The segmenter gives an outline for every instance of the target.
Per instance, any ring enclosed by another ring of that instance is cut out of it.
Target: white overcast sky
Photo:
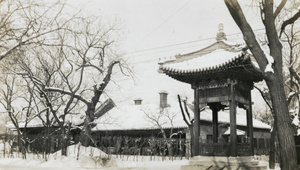
[[[162,90],[167,90],[170,94],[170,99],[176,99],[177,93],[192,94],[191,86],[174,80],[165,75],[157,73],[159,58],[174,56],[176,54],[189,52],[200,49],[213,43],[217,32],[219,23],[223,23],[224,27],[224,32],[228,35],[233,35],[227,37],[234,41],[237,39],[242,40],[239,28],[237,27],[228,10],[223,0],[84,0],[68,0],[67,2],[78,8],[84,6],[84,12],[93,15],[98,15],[113,20],[118,18],[124,37],[120,40],[122,45],[120,50],[129,58],[136,76],[135,83],[127,82],[122,85],[122,95],[112,99],[117,100],[129,100],[131,104],[133,98],[142,98],[146,104],[148,102],[158,101],[158,92]],[[258,13],[250,6],[244,5],[250,1],[245,2],[241,1],[244,11],[247,15],[247,18],[254,30],[261,29],[262,25]]]
[[[217,32],[219,23],[223,23],[225,33],[230,34],[239,33],[240,31],[236,25],[227,9],[223,0],[89,0],[85,1],[81,0],[68,0],[75,6],[82,7],[84,4],[86,12],[90,14],[99,15],[113,19],[118,18],[124,34],[124,38],[120,41],[123,45],[123,51],[129,55],[142,57],[145,56],[157,56],[162,57],[165,55],[172,55],[172,53],[165,53],[169,48],[161,48],[154,50],[146,50],[149,49],[193,41],[203,40],[209,38],[214,38]],[[253,11],[253,8],[242,4],[248,16],[248,20],[255,27],[252,29],[257,29],[262,28],[261,22],[258,20],[257,11]],[[184,47],[194,46],[198,44],[188,43]],[[176,50],[184,46],[175,46]]]
[[[65,0],[75,8],[80,8],[84,6],[84,12],[89,14],[107,18],[113,20],[118,19],[124,36],[119,40],[122,45],[120,51],[124,52],[130,59],[131,64],[136,77],[135,82],[130,81],[122,84],[122,95],[117,96],[112,96],[114,101],[119,102],[126,101],[132,103],[132,98],[142,98],[145,103],[153,101],[158,101],[158,92],[162,90],[167,90],[170,94],[170,98],[176,99],[177,93],[186,94],[192,93],[190,85],[184,84],[172,79],[165,75],[157,73],[158,65],[158,59],[164,57],[174,56],[175,54],[189,52],[200,49],[214,42],[214,38],[218,30],[218,24],[223,23],[225,32],[229,39],[235,40],[237,39],[241,40],[240,30],[236,25],[227,9],[223,0]],[[262,25],[257,11],[250,7],[243,4],[253,2],[241,0],[244,11],[247,15],[247,18],[254,30],[261,29]]]

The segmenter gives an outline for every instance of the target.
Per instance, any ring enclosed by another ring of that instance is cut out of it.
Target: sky
[[[223,0],[148,0],[97,0],[79,1],[69,0],[74,7],[83,7],[83,12],[89,15],[97,15],[113,21],[117,19],[122,35],[120,39],[121,46],[119,50],[124,53],[124,55],[132,66],[135,76],[135,81],[125,81],[121,88],[122,94],[120,100],[130,102],[135,98],[142,98],[146,103],[158,99],[158,91],[165,90],[172,94],[169,97],[175,99],[179,92],[185,95],[192,96],[191,85],[181,83],[170,78],[163,74],[157,74],[159,59],[198,50],[215,42],[215,37],[220,23],[224,24],[224,31],[227,35],[228,39],[233,42],[242,42],[242,36],[239,29],[232,18]],[[262,28],[260,18],[254,10],[249,5],[241,4],[254,30],[258,30]]]
[[[149,104],[158,103],[160,90],[169,92],[169,102],[177,102],[177,94],[189,97],[191,103],[193,100],[193,91],[190,85],[175,80],[163,74],[157,72],[159,59],[173,56],[177,54],[182,54],[194,51],[199,50],[215,42],[215,38],[218,30],[218,26],[221,22],[224,26],[224,31],[231,42],[236,43],[243,42],[242,36],[239,29],[232,18],[223,0],[131,0],[67,0],[66,2],[77,9],[82,8],[82,12],[88,15],[95,15],[111,21],[116,21],[121,32],[119,40],[120,45],[118,49],[128,60],[134,74],[134,79],[126,77],[117,80],[119,86],[115,89],[111,89],[107,97],[111,97],[117,104],[133,104],[134,98],[142,98],[144,104]],[[253,4],[243,4],[248,2],[240,2],[248,21],[256,32],[263,33],[263,27],[258,12],[253,9]]]
[[[184,43],[194,41],[199,41],[195,43],[189,43],[185,45],[172,46],[176,49],[187,49],[187,47],[195,46],[200,43],[204,44],[204,40],[214,38],[218,29],[218,24],[223,23],[226,34],[233,34],[240,33],[239,29],[236,25],[227,9],[223,0],[162,0],[91,0],[83,1],[77,0],[72,0],[72,6],[79,7],[85,6],[85,11],[89,14],[100,15],[108,18],[112,20],[117,19],[123,33],[123,38],[119,41],[123,44],[122,49],[127,55],[143,57],[148,56],[163,57],[175,53],[169,48],[161,48],[154,50],[147,50],[150,49]],[[255,30],[263,27],[257,20],[257,11],[253,11],[252,7],[245,6],[244,10],[249,15],[248,19]]]
[[[176,101],[176,95],[179,93],[185,96],[193,96],[193,92],[190,85],[174,80],[163,74],[158,74],[158,62],[160,58],[170,57],[180,53],[182,54],[201,49],[215,42],[215,37],[220,23],[224,24],[224,31],[227,35],[228,39],[233,42],[242,42],[242,36],[239,29],[232,18],[223,0],[125,0],[65,0],[68,4],[77,9],[82,8],[82,12],[88,15],[92,15],[102,17],[113,22],[117,21],[121,34],[119,41],[120,45],[118,50],[126,57],[134,73],[134,79],[125,77],[119,82],[118,94],[110,96],[116,102],[121,103],[132,104],[134,98],[142,98],[144,103],[158,102],[159,91],[168,91],[170,98]],[[261,31],[262,26],[258,12],[254,10],[251,6],[243,4],[248,2],[240,2],[247,16],[247,18],[253,29]]]

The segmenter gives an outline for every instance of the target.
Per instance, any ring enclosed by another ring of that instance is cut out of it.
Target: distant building
[[[166,148],[161,130],[161,128],[166,132],[168,139],[172,133],[173,145],[177,151],[177,155],[180,156],[180,147],[181,149],[181,156],[188,156],[190,153],[190,133],[187,124],[183,121],[183,117],[178,103],[167,103],[167,92],[165,91],[157,95],[160,104],[142,104],[142,99],[140,98],[133,101],[131,105],[127,105],[117,106],[98,119],[96,127],[92,129],[94,141],[98,147],[102,147],[103,150],[107,152],[125,154],[139,154],[146,155],[150,153],[160,155],[164,153],[156,151],[151,151],[150,141],[155,139],[161,143],[160,147],[164,148],[158,150],[165,150]],[[268,154],[270,134],[271,127],[268,125],[258,120],[253,119],[254,141],[255,154]],[[200,114],[200,122],[201,126],[200,139],[202,143],[212,143],[212,114],[210,108],[205,108]],[[218,112],[219,120],[219,141],[224,143],[228,142],[230,133],[229,120],[230,119],[228,110]],[[247,122],[245,113],[237,113],[237,132],[239,144],[248,141],[246,128]],[[158,117],[162,108],[172,117],[172,123],[166,115]],[[193,110],[192,105],[188,105],[188,110],[193,120]],[[149,115],[156,116],[158,124],[149,118]],[[128,145],[128,152],[124,151],[127,139]],[[136,148],[139,151],[131,151]]]

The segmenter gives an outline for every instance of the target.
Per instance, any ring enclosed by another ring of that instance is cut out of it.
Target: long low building
[[[121,140],[120,144],[125,138],[129,138],[135,140],[139,138],[144,138],[148,140],[156,138],[162,140],[166,138],[170,140],[184,139],[186,149],[188,149],[186,144],[190,139],[190,132],[188,124],[184,120],[178,101],[171,104],[167,103],[167,92],[164,91],[159,94],[160,98],[158,104],[143,104],[142,98],[136,99],[132,104],[117,106],[115,107],[97,120],[97,126],[93,128],[93,136],[95,141],[103,141],[104,138],[112,138]],[[254,149],[256,154],[268,154],[268,149],[271,127],[267,124],[257,119],[253,119],[253,127],[254,131],[253,135],[254,139]],[[212,136],[213,132],[212,123],[212,111],[207,107],[203,107],[200,113],[200,143],[208,143],[212,142]],[[223,110],[218,113],[219,120],[218,123],[219,134],[218,139],[220,143],[227,143],[230,138],[228,138],[230,134],[229,119],[229,114],[228,110]],[[244,143],[247,139],[247,126],[246,113],[244,113],[242,109],[238,109],[237,118],[237,127],[238,143]],[[184,110],[184,114],[188,122],[189,123],[193,122],[193,110],[192,105],[188,105]],[[114,149],[117,141],[110,141],[109,147]],[[109,145],[97,142],[98,146],[104,145],[108,146]],[[119,150],[122,150],[122,146],[119,146]],[[112,151],[113,152],[122,152],[117,150]],[[139,153],[143,155],[147,153]],[[164,132],[166,136],[163,135]]]

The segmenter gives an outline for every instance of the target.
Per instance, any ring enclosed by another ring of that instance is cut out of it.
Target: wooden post
[[[213,141],[214,143],[218,143],[218,110],[215,106],[212,110],[213,124]]]
[[[247,135],[249,139],[250,151],[250,156],[254,156],[253,140],[253,125],[252,110],[252,106],[251,93],[251,89],[249,92],[249,106],[247,110]]]
[[[200,129],[200,121],[199,104],[199,91],[197,87],[195,87],[194,92],[194,125],[193,129],[194,135],[194,142],[193,144],[194,148],[192,148],[194,151],[194,155],[192,156],[196,156],[200,155],[199,146]]]
[[[188,158],[194,156],[193,143],[195,141],[191,141],[193,140],[192,135],[193,137],[193,129],[192,125],[189,125],[189,129],[186,134],[186,145],[187,143],[186,148],[186,155]],[[191,140],[188,140],[189,139]]]
[[[235,86],[234,82],[231,82],[230,87],[230,147],[229,156],[237,157],[237,140],[236,123],[236,107],[237,105],[235,99]]]

